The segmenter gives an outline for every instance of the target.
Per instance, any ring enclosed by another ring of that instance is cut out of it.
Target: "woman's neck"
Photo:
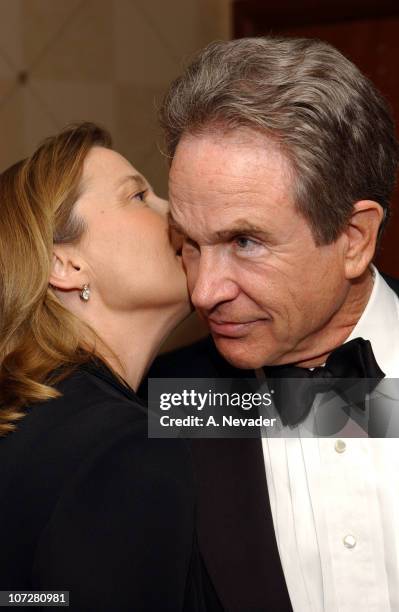
[[[171,332],[189,313],[188,302],[142,309],[137,308],[132,311],[111,311],[99,300],[92,296],[89,303],[84,303],[76,296],[75,292],[57,292],[59,298],[65,307],[69,310],[81,321],[87,324],[95,333],[94,339],[90,333],[84,339],[87,346],[91,348],[94,342],[95,353],[109,364],[115,372],[121,376],[132,388],[136,390],[164,341]]]
[[[130,387],[136,390],[160,348],[165,339],[181,320],[182,313],[176,313],[176,306],[163,309],[159,309],[121,313],[117,317],[113,314],[108,317],[106,313],[95,321],[87,321],[102,341],[101,346],[96,347],[97,354],[108,362],[112,369],[117,373],[128,383]],[[101,321],[101,324],[96,324],[96,321]]]

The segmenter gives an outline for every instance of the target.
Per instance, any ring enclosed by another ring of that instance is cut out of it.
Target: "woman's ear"
[[[363,200],[355,203],[352,215],[343,233],[347,236],[347,247],[345,255],[345,271],[347,279],[353,279],[362,275],[373,259],[375,253],[378,234],[379,229],[383,219],[384,211],[381,205],[374,201],[368,200]]]
[[[49,282],[54,288],[63,291],[80,290],[84,284],[88,283],[87,275],[82,271],[80,259],[71,245],[55,245],[53,252],[52,270],[50,275]]]

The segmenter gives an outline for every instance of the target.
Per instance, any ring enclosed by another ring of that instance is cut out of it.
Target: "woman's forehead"
[[[95,145],[88,153],[85,160],[83,170],[83,180],[98,179],[103,179],[115,184],[115,187],[122,180],[124,176],[139,174],[129,161],[116,151]]]

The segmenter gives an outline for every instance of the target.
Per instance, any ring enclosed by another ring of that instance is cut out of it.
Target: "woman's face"
[[[128,311],[135,309],[167,308],[176,306],[177,311],[187,312],[188,304],[186,281],[180,258],[176,253],[178,247],[171,244],[166,216],[168,203],[156,196],[148,183],[126,159],[116,152],[102,147],[94,147],[89,153],[85,161],[82,179],[82,194],[76,203],[75,210],[86,222],[88,228],[78,246],[80,256],[85,265],[92,295],[98,297],[109,310]]]

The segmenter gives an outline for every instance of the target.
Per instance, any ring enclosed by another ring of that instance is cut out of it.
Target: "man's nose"
[[[203,247],[198,264],[196,276],[190,281],[190,271],[188,268],[189,284],[192,288],[191,299],[195,307],[203,311],[210,311],[220,303],[233,300],[239,294],[239,288],[229,271],[229,267],[223,256],[212,252],[212,247]]]

